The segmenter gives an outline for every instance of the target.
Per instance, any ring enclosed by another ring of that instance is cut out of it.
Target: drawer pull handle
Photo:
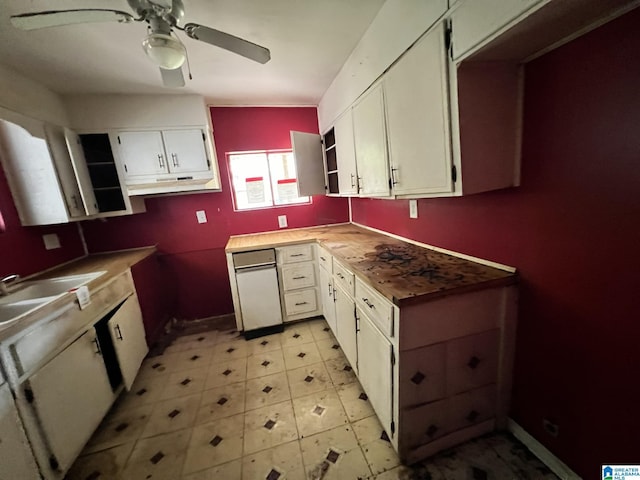
[[[466,417],[467,420],[472,423],[476,421],[476,420],[479,416],[480,415],[478,411],[472,410]]]
[[[300,257],[305,255],[303,253],[299,253],[297,254],[291,254],[290,257]]]
[[[340,273],[339,272],[336,274],[340,279],[344,279],[344,276]]]
[[[478,357],[474,356],[472,356],[468,362],[467,365],[469,368],[473,370],[477,368],[481,361]]]
[[[320,258],[322,261],[326,261],[326,258],[322,256],[320,256]]]
[[[121,330],[119,325],[116,325],[115,329],[116,333],[116,336],[118,340],[123,340],[123,338]]]
[[[296,306],[300,306],[308,304],[309,303],[305,301],[303,302],[299,302],[295,303]]]
[[[432,425],[429,426],[426,432],[427,436],[429,436],[431,439],[436,434],[439,429],[437,426],[432,424]]]
[[[299,280],[307,278],[306,276],[297,276],[292,278],[294,279],[292,280]]]
[[[363,297],[362,299],[365,304],[370,308],[371,308],[375,309],[375,305],[371,303],[368,299]]]
[[[419,385],[426,377],[422,372],[418,371],[411,377],[410,381],[416,385]]]

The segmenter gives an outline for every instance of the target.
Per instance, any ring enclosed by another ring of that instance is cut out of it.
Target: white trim
[[[420,242],[385,231],[351,221],[351,223],[362,228],[382,234],[396,239],[416,245],[420,247],[429,249],[481,264],[513,273],[516,273],[516,268],[511,266],[476,257],[427,244]]]
[[[507,429],[533,453],[537,457],[559,477],[564,480],[583,480],[564,463],[512,419],[508,417]]]
[[[352,208],[352,198],[350,195],[348,198],[349,222],[349,223],[353,223]]]

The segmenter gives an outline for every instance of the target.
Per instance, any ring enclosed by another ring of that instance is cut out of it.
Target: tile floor
[[[443,479],[553,479],[557,478],[521,444],[508,434],[499,433],[486,436],[445,452],[411,468],[401,466],[354,374],[323,319],[288,326],[283,333],[246,341],[235,331],[211,331],[178,337],[161,354],[146,359],[131,391],[120,397],[68,474],[67,480],[145,479],[218,480],[374,479],[378,480]]]

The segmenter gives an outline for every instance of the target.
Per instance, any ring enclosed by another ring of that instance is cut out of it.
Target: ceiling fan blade
[[[181,68],[170,70],[160,68],[163,84],[165,87],[176,88],[185,86],[185,82],[183,74]]]
[[[149,0],[149,2],[163,8],[166,8],[167,10],[171,10],[173,2],[172,0]]]
[[[115,21],[121,23],[128,23],[136,19],[128,13],[122,11],[103,9],[76,9],[74,10],[46,11],[29,13],[12,16],[10,20],[14,27],[26,30],[31,30],[80,23],[90,23]]]
[[[184,30],[189,37],[214,45],[263,64],[267,63],[270,59],[270,51],[266,48],[243,39],[212,28],[192,23],[185,25]]]

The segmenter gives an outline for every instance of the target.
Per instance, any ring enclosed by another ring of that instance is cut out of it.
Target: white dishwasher
[[[276,264],[275,249],[265,249],[247,252],[233,253],[233,260],[244,332],[283,324]]]

